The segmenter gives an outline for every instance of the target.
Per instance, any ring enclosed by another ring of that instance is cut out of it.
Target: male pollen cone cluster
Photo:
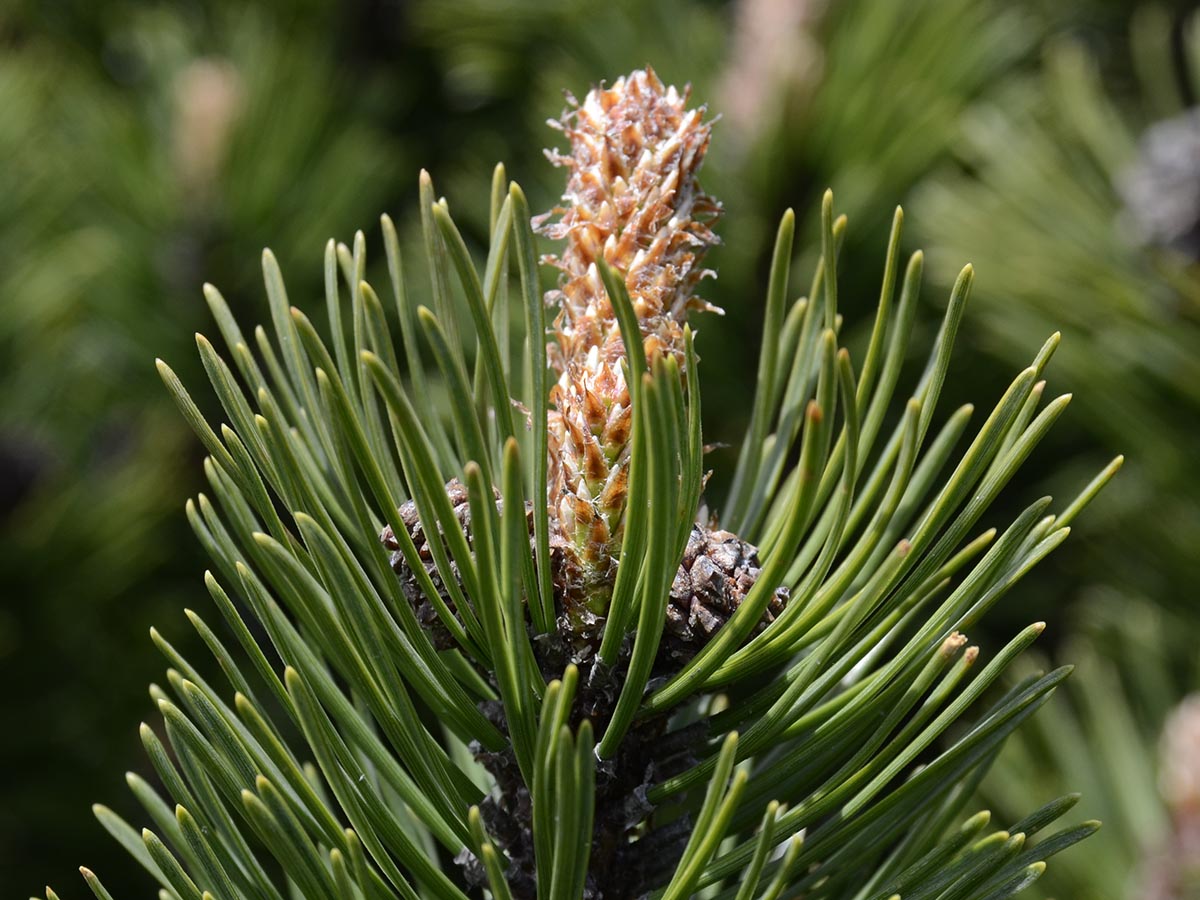
[[[622,541],[631,448],[630,394],[622,366],[626,351],[619,325],[596,265],[601,258],[624,281],[637,316],[648,363],[659,355],[672,355],[684,370],[684,324],[691,309],[721,312],[694,294],[700,280],[715,273],[702,267],[703,254],[718,241],[710,226],[722,211],[719,202],[702,191],[696,179],[709,143],[712,126],[703,120],[704,109],[687,109],[688,92],[666,87],[649,67],[595,89],[551,125],[564,131],[571,145],[570,156],[547,150],[551,162],[571,170],[561,206],[534,221],[541,234],[567,242],[562,254],[544,259],[563,271],[559,287],[546,295],[547,304],[558,308],[549,358],[559,377],[552,390],[549,418],[550,474],[548,497],[556,558],[556,585],[568,627],[577,634],[595,629],[607,611]],[[696,526],[671,594],[666,631],[689,646],[701,643],[732,614],[759,572],[755,549],[726,532],[709,532]]]
[[[626,350],[615,314],[596,266],[601,258],[624,281],[638,319],[648,364],[661,354],[675,357],[682,373],[685,360],[684,325],[690,309],[720,312],[694,294],[698,281],[715,273],[702,267],[703,253],[718,241],[710,226],[720,213],[720,204],[701,190],[696,178],[710,140],[711,126],[703,120],[703,109],[687,109],[688,92],[666,87],[649,67],[590,91],[582,104],[569,97],[571,108],[551,124],[565,133],[571,144],[570,156],[547,150],[551,162],[571,170],[561,206],[533,220],[538,232],[566,243],[561,254],[543,259],[563,271],[559,286],[546,294],[546,303],[557,310],[548,357],[558,377],[550,395],[548,501],[555,591],[560,613],[558,626],[577,664],[598,647],[620,556],[627,500],[632,428],[631,399],[623,368]],[[756,549],[731,533],[694,526],[668,599],[664,653],[675,659],[691,657],[735,610],[760,573]],[[441,646],[452,642],[405,564],[390,529],[381,535],[410,597]],[[442,589],[416,509],[410,502],[399,511],[446,604],[454,606]],[[461,484],[446,485],[465,532],[469,530],[469,517]],[[764,624],[781,610],[788,594],[780,587],[765,615]]]

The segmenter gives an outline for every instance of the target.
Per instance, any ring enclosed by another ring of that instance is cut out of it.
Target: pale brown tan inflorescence
[[[534,226],[543,234],[566,244],[560,254],[543,259],[561,270],[560,284],[546,294],[545,303],[556,311],[548,357],[557,379],[550,392],[547,504],[549,509],[554,589],[565,661],[585,665],[601,638],[621,550],[627,501],[632,433],[631,394],[625,379],[626,346],[597,265],[602,261],[625,285],[640,326],[642,349],[649,365],[659,356],[672,357],[685,375],[685,323],[690,310],[719,311],[695,294],[699,281],[713,273],[703,267],[703,254],[718,241],[711,229],[721,205],[700,188],[697,178],[712,133],[702,108],[688,109],[688,92],[665,86],[651,69],[637,71],[589,92],[582,103],[570,98],[570,107],[555,124],[570,140],[570,155],[546,151],[553,162],[570,170],[562,205],[535,219]],[[666,603],[664,655],[676,661],[693,655],[736,610],[759,575],[758,550],[735,535],[695,525]],[[441,646],[451,642],[397,550],[392,559],[418,611]],[[413,509],[401,509],[416,548],[427,547],[427,538]],[[764,625],[783,608],[788,592],[780,587],[765,614]],[[454,506],[465,531],[469,530],[465,498]],[[431,557],[424,561],[435,586],[441,584]],[[454,481],[446,487],[452,499],[464,490]],[[394,536],[385,529],[383,541],[396,551]],[[453,611],[453,603],[439,585],[445,603]]]
[[[547,294],[547,304],[558,309],[549,359],[559,377],[551,393],[549,502],[567,575],[567,593],[583,597],[592,613],[603,613],[620,545],[627,492],[631,429],[630,395],[622,367],[625,351],[618,323],[596,266],[601,258],[624,281],[638,317],[647,360],[668,353],[684,364],[684,324],[690,309],[714,310],[694,293],[700,279],[713,274],[702,266],[704,252],[718,241],[710,227],[720,212],[720,204],[700,189],[697,178],[712,131],[701,109],[687,109],[688,92],[665,86],[649,68],[590,91],[582,103],[574,101],[556,125],[570,141],[571,155],[548,151],[551,161],[570,170],[562,205],[534,221],[543,235],[567,242],[562,253],[545,259],[563,272],[559,287]]]

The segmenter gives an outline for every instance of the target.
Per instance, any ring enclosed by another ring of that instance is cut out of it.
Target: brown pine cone
[[[684,555],[670,590],[662,651],[676,659],[685,660],[695,655],[738,608],[759,576],[760,568],[756,547],[723,530],[710,531],[695,523],[689,536]],[[788,600],[788,588],[781,586],[776,589],[755,632],[761,631],[782,612]]]
[[[391,551],[390,563],[400,580],[403,593],[413,608],[420,625],[428,633],[435,648],[445,650],[456,646],[454,639],[439,617],[434,606],[425,595],[415,575],[408,566],[390,524],[381,531],[380,539],[386,549]],[[425,532],[421,524],[415,503],[410,500],[401,505],[398,511],[418,554],[438,593],[450,610],[458,616],[454,601],[449,594],[439,573]],[[470,534],[470,512],[467,488],[457,479],[453,479],[444,486],[464,534]],[[457,579],[458,568],[451,558],[450,566]]]

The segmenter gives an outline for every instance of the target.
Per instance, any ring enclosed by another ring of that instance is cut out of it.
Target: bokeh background
[[[556,0],[222,0],[159,2],[6,0],[0,7],[0,886],[7,897],[40,892],[47,881],[65,898],[85,896],[77,865],[99,866],[112,890],[145,891],[149,884],[89,815],[93,801],[128,807],[123,772],[149,773],[136,731],[164,665],[146,634],[152,624],[183,650],[197,644],[182,610],[203,602],[203,560],[182,516],[183,499],[200,489],[201,453],[158,382],[151,360],[161,355],[191,384],[201,378],[192,333],[210,329],[200,284],[217,283],[243,321],[265,317],[258,251],[272,246],[300,306],[320,293],[322,243],[364,228],[377,258],[380,212],[411,235],[419,169],[427,168],[469,235],[484,239],[491,167],[501,159],[540,209],[553,205],[561,176],[541,156],[564,96],[648,63],[720,114],[704,183],[727,207],[706,296],[729,313],[701,324],[707,439],[733,439],[745,425],[770,241],[782,210],[795,206],[808,238],[826,185],[850,220],[843,287],[849,328],[874,302],[893,205],[906,206],[906,249],[927,248],[926,339],[957,268],[971,260],[979,272],[947,403],[992,398],[1055,329],[1065,338],[1050,371],[1054,391],[1075,391],[1075,403],[1011,496],[1014,509],[1039,493],[1076,491],[1116,451],[1128,456],[1123,473],[1081,520],[1071,541],[992,617],[999,634],[1038,618],[1052,623],[1042,653],[1080,664],[1072,683],[1002,757],[980,801],[1014,813],[1070,788],[1085,792],[1079,815],[1105,819],[1105,830],[1052,865],[1043,896],[1146,899],[1200,897],[1200,762],[1199,645],[1200,509],[1200,22],[1184,2],[1147,7],[1114,0]]]

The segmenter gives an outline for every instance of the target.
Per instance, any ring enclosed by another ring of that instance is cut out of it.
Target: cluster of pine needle
[[[918,373],[907,373],[924,257],[900,258],[902,215],[897,209],[884,259],[877,314],[855,363],[838,306],[838,256],[847,223],[824,196],[819,262],[802,297],[793,284],[793,213],[781,219],[770,273],[756,395],[728,496],[707,498],[697,350],[688,312],[711,311],[699,295],[720,206],[698,186],[711,129],[687,96],[642,70],[591,92],[563,116],[568,182],[561,209],[535,221],[523,193],[498,166],[492,186],[491,240],[480,268],[427,174],[419,185],[428,285],[408,277],[390,218],[381,220],[390,283],[379,292],[366,282],[365,236],[326,246],[324,325],[290,303],[273,255],[262,258],[272,326],[246,337],[216,288],[204,289],[226,350],[198,336],[200,355],[226,422],[212,425],[165,362],[158,365],[166,385],[203,444],[210,492],[187,502],[187,518],[214,563],[204,579],[224,626],[187,614],[224,675],[214,684],[155,633],[169,666],[166,687],[151,687],[163,723],[140,734],[167,796],[133,775],[129,779],[151,825],[140,833],[105,806],[96,815],[173,900],[463,898],[812,898],[986,900],[1014,895],[1040,876],[1048,858],[1093,832],[1096,822],[1042,834],[1075,803],[1068,795],[999,828],[967,805],[1006,737],[1046,701],[1068,668],[1006,680],[1006,668],[1044,629],[1036,622],[986,656],[965,637],[989,608],[1067,537],[1072,521],[1119,467],[1118,458],[1064,507],[1039,498],[1002,529],[981,525],[992,503],[1069,403],[1069,395],[1044,402],[1044,372],[1059,341],[1051,335],[972,433],[973,407],[938,409],[974,274],[960,272],[928,359]],[[534,225],[560,244],[558,286],[542,296]],[[717,319],[703,319],[707,353],[721,353]],[[110,898],[97,875],[83,872],[97,898]]]

